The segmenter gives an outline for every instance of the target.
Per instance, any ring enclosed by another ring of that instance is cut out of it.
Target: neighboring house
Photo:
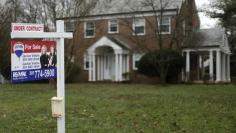
[[[157,35],[157,31],[161,32],[164,44],[164,47],[169,47],[170,41],[174,40],[173,47],[177,49],[180,49],[186,39],[190,36],[192,32],[199,29],[200,23],[195,2],[194,0],[162,0],[169,2],[165,6],[163,12],[162,22],[160,22],[160,12],[159,8],[154,10],[150,5],[144,4],[146,0],[101,0],[101,2],[96,5],[89,15],[85,16],[66,18],[60,18],[66,21],[67,27],[66,31],[74,31],[74,42],[76,54],[75,53],[74,61],[79,63],[79,64],[82,69],[76,79],[81,82],[92,81],[106,81],[121,82],[125,81],[138,82],[156,82],[158,79],[152,79],[138,73],[137,70],[137,64],[141,57],[148,51],[159,49]],[[154,0],[154,4],[159,6],[158,0]],[[175,35],[175,39],[173,39],[172,35]]]
[[[222,82],[231,82],[230,69],[230,57],[231,53],[227,37],[224,29],[218,29],[214,28],[212,29],[202,29],[195,32],[194,31],[192,35],[189,39],[189,42],[187,42],[185,47],[184,45],[182,51],[186,58],[186,63],[185,72],[182,77],[184,81],[208,81],[217,83]]]

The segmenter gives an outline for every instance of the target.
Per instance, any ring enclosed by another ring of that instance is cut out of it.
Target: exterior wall
[[[84,70],[84,55],[86,52],[86,50],[102,37],[107,35],[116,36],[121,36],[131,42],[137,45],[140,49],[154,50],[159,49],[158,44],[158,39],[155,32],[156,22],[156,16],[152,16],[148,17],[145,17],[146,21],[146,35],[137,36],[133,35],[132,28],[133,18],[118,18],[119,24],[119,33],[112,34],[108,34],[108,20],[104,19],[98,20],[94,20],[95,24],[95,38],[84,38],[84,22],[78,19],[76,22],[76,29],[74,32],[74,38],[71,43],[75,46],[73,50],[75,54],[75,62],[78,63],[81,69],[80,74],[75,77],[78,82],[88,82],[88,71]],[[179,44],[174,43],[173,47],[176,49],[180,47],[180,43],[182,42],[187,35],[183,36],[183,28],[180,26],[184,20],[187,24],[186,31],[189,31],[185,34],[189,34],[195,29],[199,29],[199,21],[198,14],[194,15],[193,12],[196,12],[196,8],[194,0],[189,0],[188,4],[184,3],[182,8],[180,12],[180,16],[172,15],[171,18],[171,34],[167,34],[163,36],[164,47],[169,47],[171,40],[174,36],[179,40]],[[133,51],[131,49],[130,54],[130,82],[138,82],[142,81],[150,83],[151,82],[157,82],[158,79],[149,78],[143,75],[140,75],[137,71],[133,70],[133,60],[132,55]]]

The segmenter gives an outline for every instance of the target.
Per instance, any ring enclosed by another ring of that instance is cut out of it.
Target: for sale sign
[[[11,78],[13,83],[28,81],[40,80],[45,79],[56,78],[56,62],[57,64],[56,55],[56,42],[54,41],[36,41],[18,40],[14,40],[12,41],[11,42]]]

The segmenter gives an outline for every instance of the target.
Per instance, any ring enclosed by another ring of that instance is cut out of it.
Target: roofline
[[[150,10],[146,11],[140,11],[128,12],[118,13],[106,14],[90,15],[80,16],[68,17],[56,18],[56,20],[61,20],[76,19],[83,19],[92,18],[99,17],[114,16],[125,15],[136,14],[151,13],[156,12],[160,12],[160,10],[154,10],[156,11]],[[165,11],[177,11],[180,9],[178,8],[175,8],[171,9],[165,9]]]
[[[221,46],[217,45],[210,45],[206,46],[182,46],[182,49],[192,49],[205,48],[219,48]]]

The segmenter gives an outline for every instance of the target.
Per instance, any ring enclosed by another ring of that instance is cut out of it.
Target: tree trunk
[[[165,64],[164,61],[163,57],[161,54],[160,64],[159,62],[160,66],[160,80],[162,85],[165,85],[166,83],[166,69],[167,69]]]
[[[166,84],[166,77],[165,73],[163,69],[166,69],[161,67],[160,78],[161,84],[164,85]]]

